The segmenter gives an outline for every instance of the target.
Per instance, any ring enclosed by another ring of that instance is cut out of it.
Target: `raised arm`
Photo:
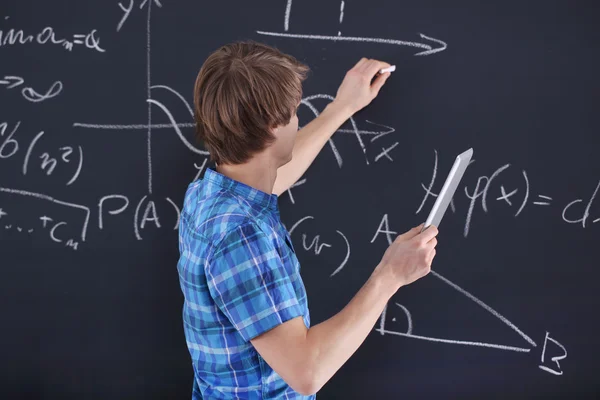
[[[362,58],[354,67],[347,72],[337,92],[335,99],[328,105],[320,115],[298,131],[294,145],[292,156],[292,160],[278,169],[277,176],[272,193],[280,195],[299,179],[313,162],[317,155],[330,138],[343,123],[355,113],[369,104],[378,94],[390,74],[389,71],[373,79],[380,69],[389,67],[390,64],[372,59]]]

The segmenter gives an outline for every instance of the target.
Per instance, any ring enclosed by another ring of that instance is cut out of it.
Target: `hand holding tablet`
[[[457,187],[460,182],[465,171],[470,162],[474,150],[471,148],[457,156],[455,161],[433,206],[428,217],[425,222],[421,231],[422,232],[431,225],[438,227],[456,190]]]

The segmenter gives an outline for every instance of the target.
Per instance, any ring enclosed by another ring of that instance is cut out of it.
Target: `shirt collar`
[[[220,173],[211,167],[205,169],[204,178],[215,184],[216,184],[227,190],[230,190],[241,196],[253,205],[260,209],[267,209],[275,211],[277,210],[277,202],[278,196],[275,194],[269,194]]]

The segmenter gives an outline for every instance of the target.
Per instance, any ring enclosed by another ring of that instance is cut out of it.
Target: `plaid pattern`
[[[280,219],[276,195],[263,192],[221,174],[208,167],[203,178],[193,182],[187,187],[179,227],[179,244],[180,258],[178,264],[179,281],[184,296],[183,313],[184,331],[194,370],[193,399],[313,399],[317,396],[302,396],[296,392],[271,368],[254,348],[249,340],[290,319],[301,316],[306,326],[311,326],[305,287],[300,275],[300,266],[288,233]]]

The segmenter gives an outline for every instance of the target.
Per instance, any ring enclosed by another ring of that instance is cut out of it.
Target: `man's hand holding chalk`
[[[378,95],[379,91],[396,67],[382,61],[366,58],[362,58],[354,67],[347,72],[345,77],[337,92],[336,97],[332,104],[343,110],[346,118],[348,118],[358,111],[366,106]]]

